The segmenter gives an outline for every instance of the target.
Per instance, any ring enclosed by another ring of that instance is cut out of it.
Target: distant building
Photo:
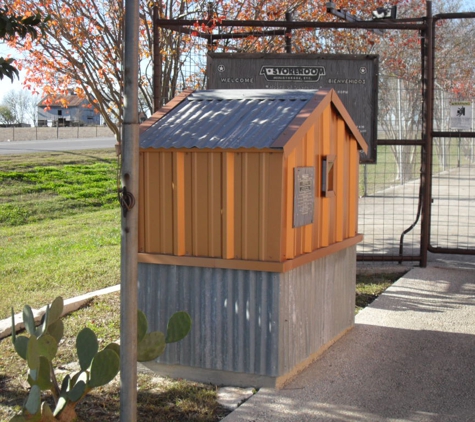
[[[49,96],[42,99],[38,104],[38,126],[53,126],[100,125],[100,114],[96,113],[92,107],[89,107],[89,101],[76,95],[72,94],[70,95],[55,95],[50,105],[49,100],[53,97]]]

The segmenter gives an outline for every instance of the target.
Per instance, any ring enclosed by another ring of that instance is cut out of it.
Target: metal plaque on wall
[[[294,170],[294,204],[293,223],[293,227],[300,227],[313,223],[315,196],[315,171],[314,167],[296,167]]]
[[[326,55],[304,54],[245,54],[209,53],[207,64],[208,89],[310,89],[314,90],[331,88],[335,90],[369,146],[368,153],[361,152],[360,163],[376,163],[377,126],[378,78],[378,55]]]

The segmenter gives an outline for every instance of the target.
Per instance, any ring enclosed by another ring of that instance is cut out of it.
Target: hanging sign
[[[296,167],[294,170],[294,208],[293,227],[300,227],[313,223],[315,195],[315,176],[314,167]]]
[[[450,103],[450,129],[467,130],[472,130],[472,103],[469,101],[454,101]]]

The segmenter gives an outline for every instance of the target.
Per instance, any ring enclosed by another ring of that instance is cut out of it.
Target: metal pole
[[[159,8],[155,5],[153,8],[153,71],[153,113],[159,110],[161,106],[161,80],[162,62],[162,58],[160,50],[160,33],[159,26],[155,24],[159,17]]]
[[[360,29],[377,30],[387,29],[410,30],[423,30],[427,27],[425,23],[420,23],[420,18],[412,19],[400,19],[393,21],[364,21],[342,22],[299,21],[275,21],[253,20],[229,20],[217,21],[213,24],[217,27],[253,27],[303,29],[317,28],[338,29],[352,29],[356,28]],[[196,25],[209,25],[209,20],[197,19],[199,20],[173,19],[159,19],[154,23],[160,27],[167,28],[193,27]],[[210,34],[204,34],[198,31],[199,36],[204,35],[207,40]],[[250,35],[255,32],[251,32]]]
[[[401,91],[400,80],[398,77],[397,81],[398,101],[398,135],[399,139],[402,139],[402,128],[401,105]],[[399,172],[400,184],[403,185],[405,177],[404,172],[403,160],[402,145],[399,145],[396,147],[397,151],[397,155],[399,163]]]
[[[207,10],[208,16],[208,26],[212,22],[214,14],[214,6],[213,2],[208,2]],[[208,53],[213,51],[213,41],[212,37],[208,37],[207,42]]]
[[[123,199],[126,194],[133,195],[136,201],[130,201],[130,195],[127,201],[129,207],[123,209],[121,224],[122,229],[121,242],[121,294],[120,337],[121,351],[120,355],[121,383],[120,422],[135,422],[137,418],[137,280],[138,276],[137,265],[138,241],[138,209],[135,205],[138,200],[139,153],[138,148],[139,131],[138,114],[138,65],[139,17],[139,0],[125,0],[124,43],[124,105],[122,135],[122,161],[121,178]]]
[[[458,141],[458,152],[457,167],[460,168],[461,164],[461,138],[459,134]]]
[[[433,100],[434,78],[434,32],[432,12],[432,1],[427,1],[427,12],[426,23],[427,27],[425,36],[426,49],[425,53],[424,76],[426,88],[425,91],[425,100],[426,104],[425,113],[425,122],[424,145],[423,150],[425,151],[423,163],[423,175],[421,183],[424,185],[423,198],[423,209],[421,223],[421,267],[427,267],[428,253],[430,238],[430,218],[432,195],[431,196],[432,184],[432,142],[433,120]]]
[[[367,197],[367,165],[365,164],[363,164],[364,174],[364,188],[363,197]]]
[[[285,33],[285,49],[286,53],[292,53],[292,29],[288,27],[287,26]],[[285,15],[286,19],[286,21],[291,22],[293,19],[293,13],[288,11]]]

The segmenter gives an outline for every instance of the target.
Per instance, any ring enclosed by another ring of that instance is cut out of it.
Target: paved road
[[[99,137],[97,138],[84,138],[43,140],[23,141],[0,142],[0,155],[18,154],[51,151],[66,151],[92,149],[113,148],[116,142],[114,137]]]

